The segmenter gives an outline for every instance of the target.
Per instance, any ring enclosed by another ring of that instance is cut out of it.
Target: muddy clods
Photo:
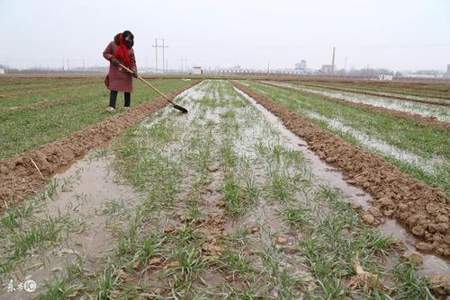
[[[432,276],[430,280],[431,280],[432,291],[438,295],[442,295],[444,296],[446,295],[450,295],[450,276],[446,275],[442,275],[438,276]]]
[[[383,223],[386,217],[397,219],[401,223],[420,240],[416,245],[419,250],[432,252],[442,256],[450,257],[450,199],[440,190],[429,186],[402,172],[396,167],[390,164],[377,155],[368,152],[350,144],[338,137],[322,129],[309,120],[276,103],[265,96],[255,92],[244,85],[234,82],[236,87],[253,98],[281,119],[287,128],[308,142],[310,148],[323,160],[329,158],[333,160],[332,165],[343,171],[349,182],[362,188],[373,196],[374,200],[373,207],[362,213],[362,217],[368,224],[377,225]]]
[[[37,149],[28,151],[22,154],[0,161],[0,212],[22,200],[29,195],[35,193],[44,187],[50,178],[57,170],[65,167],[84,155],[90,149],[104,145],[119,135],[128,127],[139,122],[152,113],[162,108],[168,104],[163,98],[159,98],[154,101],[146,103],[131,109],[127,113],[116,115],[99,123],[74,133],[63,139],[42,146]],[[185,90],[190,88],[198,83],[198,80],[185,88],[181,89],[170,95],[172,99]]]

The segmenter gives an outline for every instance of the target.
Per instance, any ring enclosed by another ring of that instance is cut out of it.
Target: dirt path
[[[341,139],[325,131],[304,118],[276,104],[265,96],[261,95],[238,83],[233,84],[256,100],[283,120],[285,126],[307,141],[311,149],[327,162],[336,166],[348,177],[348,182],[361,187],[374,197],[374,207],[363,214],[363,218],[367,223],[376,225],[384,222],[385,218],[397,218],[411,233],[424,240],[416,245],[419,250],[430,251],[445,256],[450,256],[449,223],[450,212],[449,205],[450,201],[443,192],[430,187],[403,173],[376,155],[357,148],[345,142]]]
[[[413,120],[420,123],[450,130],[450,123],[443,121],[438,120],[436,117],[428,117],[418,113],[409,112],[377,106],[372,104],[358,103],[352,102],[340,97],[339,95],[334,96],[326,95],[319,93],[313,92],[302,88],[280,83],[270,82],[262,82],[265,84],[270,85],[276,87],[281,87],[290,89],[296,91],[301,91],[302,93],[315,95],[319,94],[323,98],[327,99],[328,101],[342,103],[349,106],[354,107],[370,112],[379,112],[390,115],[394,117],[399,118]]]
[[[66,167],[84,155],[88,150],[105,144],[115,137],[119,136],[126,128],[142,120],[150,114],[166,106],[167,102],[160,98],[154,101],[138,106],[123,114],[116,115],[98,124],[89,127],[73,134],[64,139],[45,145],[35,150],[29,151],[6,160],[0,161],[0,211],[21,201],[26,197],[42,189],[51,177],[58,169]],[[188,87],[172,94],[172,98],[189,88]],[[199,82],[194,82],[191,87]]]

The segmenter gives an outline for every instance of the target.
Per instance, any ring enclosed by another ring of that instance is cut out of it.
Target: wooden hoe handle
[[[143,78],[139,75],[136,77],[143,82],[148,86],[158,93],[159,94],[166,100],[172,104],[174,104],[167,96],[158,89]],[[119,64],[120,66],[128,72],[132,74],[134,74],[134,72],[132,70],[120,63]]]

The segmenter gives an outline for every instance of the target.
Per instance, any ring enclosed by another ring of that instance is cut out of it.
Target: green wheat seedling
[[[394,270],[394,274],[400,282],[400,288],[397,292],[397,297],[404,299],[428,299],[426,300],[436,299],[431,293],[429,288],[430,284],[427,280],[418,276],[416,270],[416,266],[409,262],[403,262],[396,265]]]

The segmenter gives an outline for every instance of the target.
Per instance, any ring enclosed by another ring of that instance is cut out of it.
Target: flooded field
[[[450,168],[450,161],[443,157],[433,157],[428,159],[422,156],[398,148],[382,140],[373,137],[349,126],[347,126],[337,119],[331,119],[316,113],[312,112],[307,114],[310,118],[315,119],[324,123],[331,128],[342,133],[350,136],[366,147],[382,154],[415,166],[432,175],[439,174],[439,171],[443,168]]]
[[[279,83],[269,82],[272,84],[294,88],[306,92],[330,97],[356,103],[362,103],[384,108],[416,114],[427,117],[433,117],[444,122],[450,123],[450,107],[433,104],[420,103],[397,99],[389,98],[389,95],[382,96],[376,96],[360,94],[353,92],[347,92],[331,90],[331,89],[311,87],[287,83]]]
[[[61,174],[56,176],[46,191],[5,212],[1,219],[0,265],[2,289],[0,299],[32,299],[38,296],[48,299],[116,299],[124,298],[149,299],[170,298],[193,299],[231,299],[372,298],[421,299],[432,298],[443,276],[450,275],[449,260],[427,253],[420,253],[413,247],[418,240],[390,219],[377,228],[364,223],[360,215],[372,208],[373,199],[367,192],[347,182],[340,170],[325,162],[309,149],[307,143],[285,127],[279,119],[250,97],[227,81],[209,80],[185,91],[175,101],[188,109],[190,114],[180,114],[169,107],[161,110],[130,129],[110,147],[93,152]],[[7,286],[34,279],[38,288],[33,292],[10,292]],[[431,161],[421,162],[427,172]],[[414,154],[401,154],[408,159],[414,159]]]
[[[413,118],[407,118],[401,119],[394,115],[381,111],[374,111],[370,109],[348,106],[344,103],[333,103],[319,95],[297,93],[293,90],[251,82],[248,86],[265,95],[272,97],[292,110],[299,112],[352,143],[385,157],[408,173],[430,184],[440,187],[450,195],[450,152],[445,150],[450,144],[450,135],[448,129],[426,123],[422,123]]]

